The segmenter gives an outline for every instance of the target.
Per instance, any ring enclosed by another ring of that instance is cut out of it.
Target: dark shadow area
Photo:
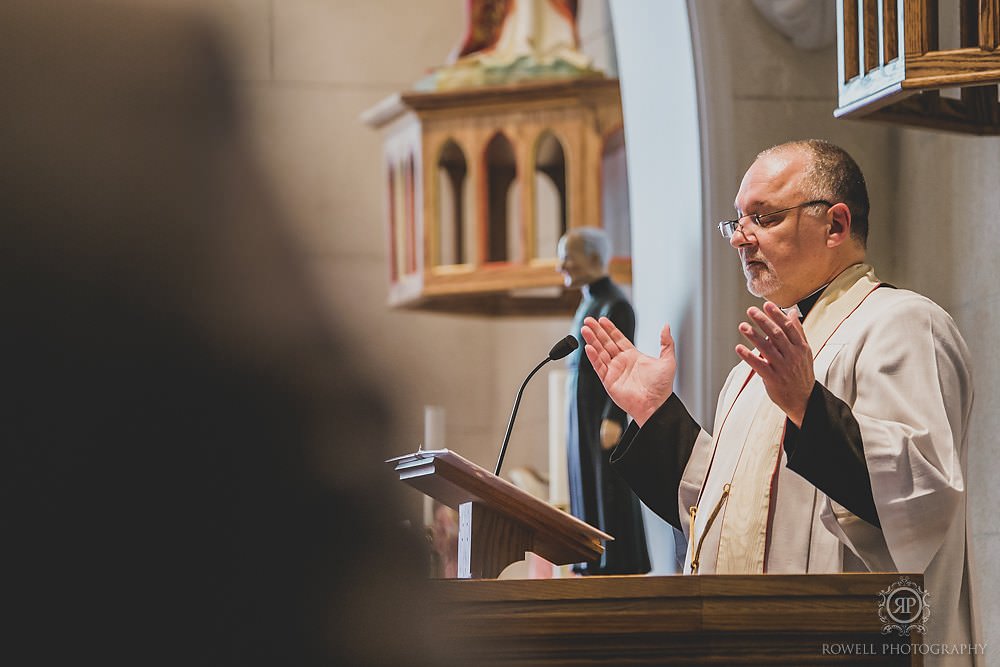
[[[391,412],[361,362],[357,344],[330,330],[324,308],[306,278],[302,260],[250,152],[225,50],[213,27],[182,13],[120,8],[98,3],[13,1],[0,5],[0,184],[3,406],[0,412],[0,507],[3,547],[3,602],[8,618],[0,662],[10,665],[433,665],[431,632],[423,624],[427,564],[420,542],[401,528],[394,480],[381,462],[390,446]]]

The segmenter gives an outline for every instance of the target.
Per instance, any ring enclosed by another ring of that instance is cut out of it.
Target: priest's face
[[[822,206],[794,208],[770,217],[764,214],[796,206],[816,198],[804,188],[804,179],[809,163],[809,155],[801,149],[788,148],[762,157],[753,163],[744,176],[734,205],[742,223],[729,242],[738,251],[750,293],[773,302],[782,307],[791,306],[823,285],[827,279],[831,260],[826,241],[826,208]],[[751,214],[761,214],[761,225],[756,223]]]

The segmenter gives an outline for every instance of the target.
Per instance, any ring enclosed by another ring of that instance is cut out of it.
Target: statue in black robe
[[[611,401],[592,366],[585,357],[580,331],[585,317],[608,317],[631,341],[634,337],[635,314],[625,294],[607,275],[608,247],[606,236],[599,229],[583,228],[571,231],[559,241],[560,267],[566,286],[583,290],[583,298],[574,318],[571,331],[580,341],[580,347],[568,357],[568,428],[567,441],[570,511],[576,517],[612,535],[616,540],[607,543],[605,553],[600,560],[576,565],[573,570],[585,574],[635,574],[648,572],[650,567],[639,500],[610,464],[610,454],[624,429],[627,415]]]

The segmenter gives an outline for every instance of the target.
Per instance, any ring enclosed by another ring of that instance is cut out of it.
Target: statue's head
[[[570,230],[559,240],[557,250],[559,260],[558,269],[563,276],[566,287],[578,289],[607,275],[610,256],[610,243],[604,231],[598,228],[585,227]]]

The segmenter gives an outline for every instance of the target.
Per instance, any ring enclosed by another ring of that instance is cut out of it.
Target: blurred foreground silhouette
[[[7,614],[0,664],[291,665],[435,664],[420,603],[427,564],[419,547],[399,526],[392,475],[382,468],[391,418],[378,390],[343,352],[352,347],[333,332],[251,154],[222,40],[210,24],[180,11],[129,8],[99,3],[6,0],[0,7],[0,289],[3,398],[0,416],[0,479],[4,604]]]

